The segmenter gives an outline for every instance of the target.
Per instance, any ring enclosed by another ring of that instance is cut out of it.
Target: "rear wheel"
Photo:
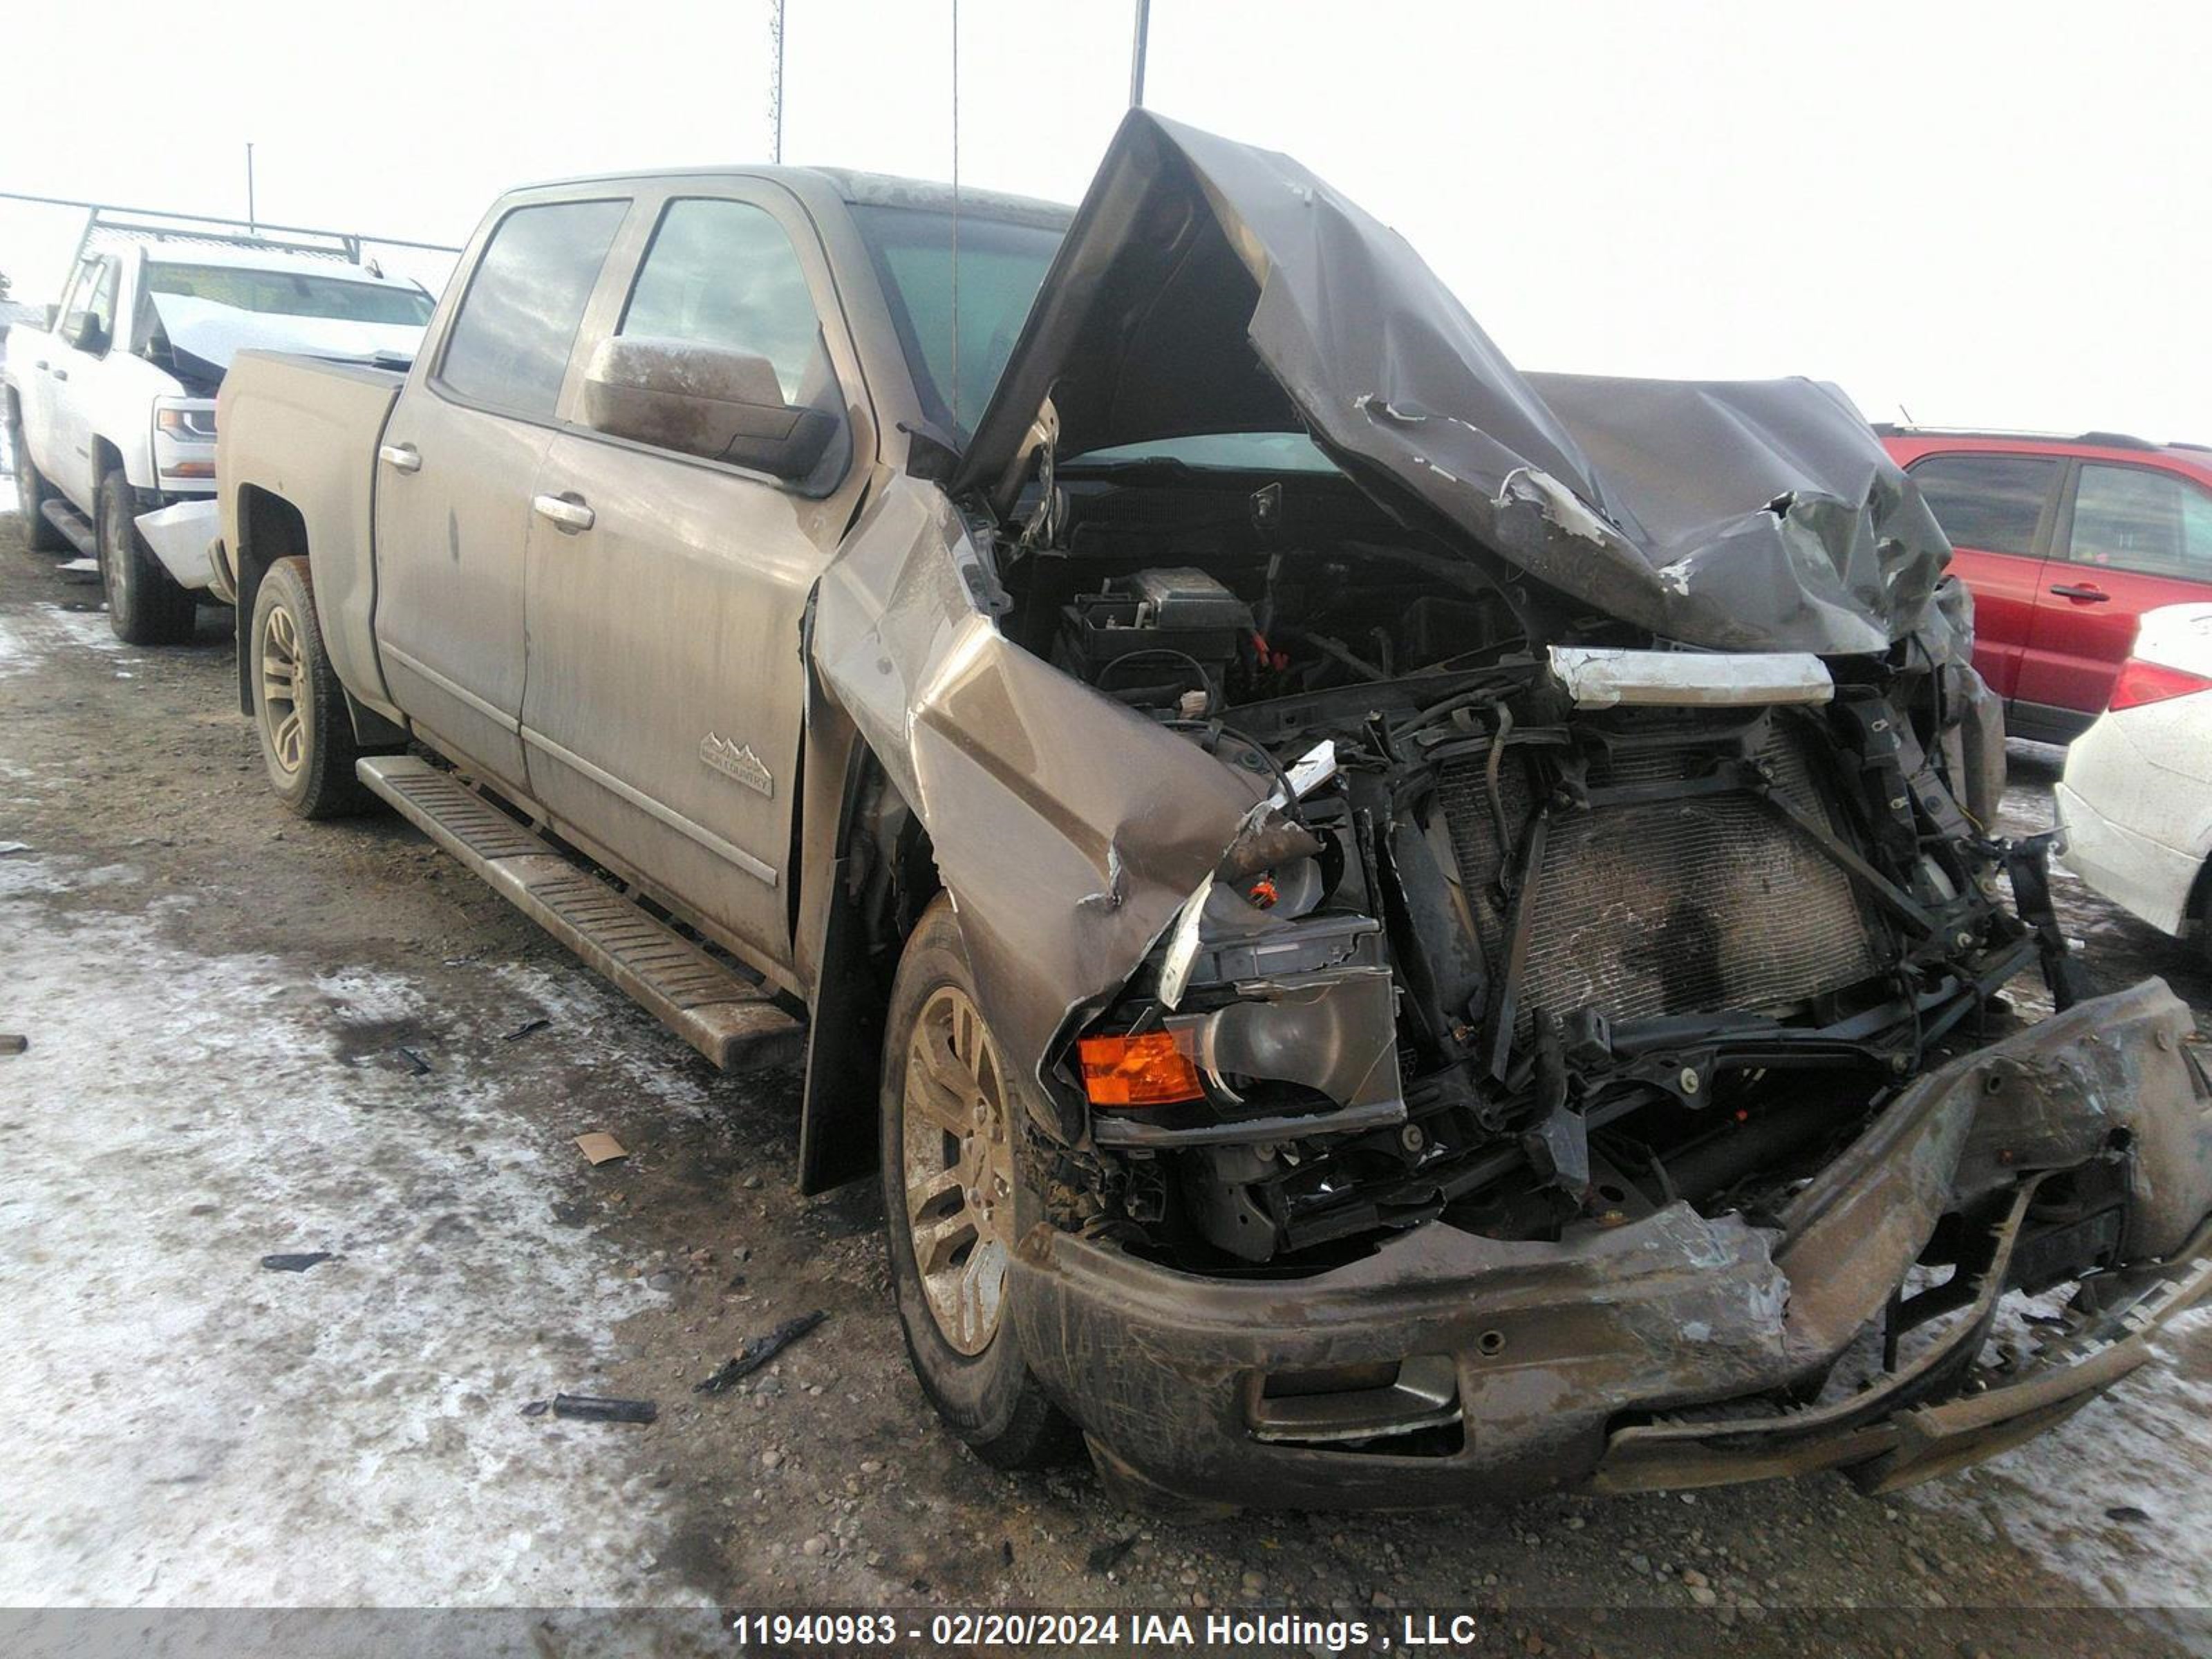
[[[256,722],[271,787],[294,812],[310,820],[342,816],[368,809],[374,799],[356,776],[355,765],[360,754],[340,684],[325,653],[314,609],[307,560],[295,556],[276,561],[264,577],[258,591],[246,643],[253,677]]]
[[[112,630],[118,638],[133,645],[161,645],[185,641],[192,636],[197,614],[197,598],[176,582],[147,544],[135,523],[138,499],[120,467],[111,470],[103,478],[98,499],[97,531],[99,561]]]
[[[61,551],[70,544],[59,529],[46,518],[42,511],[45,502],[57,495],[32,461],[19,421],[10,418],[8,429],[18,503],[26,544],[33,551]]]
[[[1011,1317],[1011,1260],[1019,1231],[1036,1213],[1023,1164],[1019,1080],[1007,1068],[975,1001],[973,978],[950,901],[941,894],[929,907],[906,945],[895,980],[887,1023],[881,1096],[881,1164],[892,1281],[909,1355],[925,1393],[945,1421],[982,1460],[1002,1468],[1038,1468],[1058,1460],[1075,1444],[1070,1424],[1046,1398],[1026,1365]]]

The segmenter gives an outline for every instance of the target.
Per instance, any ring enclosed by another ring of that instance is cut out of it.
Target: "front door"
[[[374,533],[379,583],[374,623],[380,659],[395,702],[445,749],[516,792],[527,793],[527,768],[520,734],[525,677],[525,554],[532,520],[531,504],[580,325],[629,205],[626,198],[526,204],[508,210],[491,230],[451,325],[404,390],[384,433],[377,460]]]
[[[2149,465],[2083,459],[2077,468],[2068,519],[2045,571],[2018,694],[2021,702],[2071,715],[2081,726],[2104,710],[2121,665],[2131,652],[2142,613],[2159,606],[2212,600],[2212,493],[2191,477]]]
[[[1923,459],[1908,469],[1954,548],[1952,568],[1974,599],[1976,635],[1973,663],[1994,692],[2009,704],[2015,693],[2044,568],[2048,525],[2053,516],[2064,463],[2057,457],[2000,453],[1942,453]]]
[[[88,260],[87,280],[70,303],[89,319],[94,331],[81,349],[56,339],[47,391],[54,465],[44,469],[52,481],[86,512],[95,515],[100,480],[95,457],[92,410],[99,396],[95,382],[102,361],[115,346],[120,268],[119,258],[109,254]]]
[[[785,401],[834,413],[841,430],[807,477],[786,480],[568,426],[551,441],[529,550],[530,665],[523,720],[535,797],[560,822],[770,965],[789,963],[789,862],[807,679],[800,636],[806,599],[851,515],[865,469],[854,465],[857,377],[841,334],[835,361],[821,319],[837,316],[819,246],[803,216],[781,217],[781,191],[702,184],[640,201],[653,227],[634,282],[609,331],[748,353],[773,366]]]

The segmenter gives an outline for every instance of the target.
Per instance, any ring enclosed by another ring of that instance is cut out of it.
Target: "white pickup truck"
[[[416,283],[388,278],[341,252],[250,237],[181,236],[117,224],[96,214],[88,225],[62,297],[44,329],[19,325],[11,331],[1,394],[27,536],[34,550],[76,549],[99,562],[114,632],[131,644],[170,643],[190,636],[198,595],[214,578],[207,549],[215,534],[216,393],[235,351],[251,346],[404,368],[434,308],[434,297]]]

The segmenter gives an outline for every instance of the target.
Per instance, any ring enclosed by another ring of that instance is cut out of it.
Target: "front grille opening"
[[[1529,945],[1516,1003],[1516,1040],[1528,1036],[1535,1008],[1558,1014],[1592,1007],[1618,1024],[1680,1014],[1788,1011],[1867,981],[1879,971],[1875,939],[1850,878],[1802,834],[1748,793],[1729,792],[1554,812],[1539,870]],[[1504,963],[1511,916],[1501,881],[1534,811],[1538,789],[1528,752],[1510,751],[1500,770],[1498,797],[1510,840],[1501,847],[1481,759],[1455,760],[1440,768],[1438,793],[1468,913],[1493,972]],[[1710,743],[1630,753],[1593,762],[1588,777],[1593,788],[1685,782],[1709,772],[1716,752]],[[1794,722],[1774,721],[1760,750],[1777,793],[1813,818],[1829,821],[1815,778],[1811,735]]]
[[[1340,1453],[1442,1458],[1457,1454],[1465,1443],[1455,1364],[1449,1355],[1423,1355],[1397,1362],[1383,1361],[1264,1374],[1249,1410],[1253,1437],[1267,1443]]]

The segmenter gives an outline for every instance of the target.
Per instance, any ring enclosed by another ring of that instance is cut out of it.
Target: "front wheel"
[[[124,471],[116,467],[104,477],[99,494],[96,530],[100,571],[113,634],[127,643],[143,646],[180,643],[191,638],[198,612],[195,595],[178,584],[147,544],[135,521],[138,501]]]
[[[355,775],[360,753],[342,690],[321,640],[307,559],[296,556],[276,561],[264,577],[257,593],[246,643],[252,675],[256,720],[268,775],[275,792],[295,814],[313,820],[365,811],[375,799]]]
[[[982,1460],[1001,1468],[1038,1468],[1060,1459],[1074,1443],[1069,1423],[1043,1395],[1026,1364],[1010,1316],[1011,1260],[1021,1226],[1034,1214],[1022,1152],[1022,1109],[1018,1076],[1008,1070],[976,1003],[973,977],[951,901],[941,893],[930,905],[906,944],[895,979],[886,1027],[881,1096],[881,1166],[892,1282],[908,1350],[921,1385],[941,1418]]]

